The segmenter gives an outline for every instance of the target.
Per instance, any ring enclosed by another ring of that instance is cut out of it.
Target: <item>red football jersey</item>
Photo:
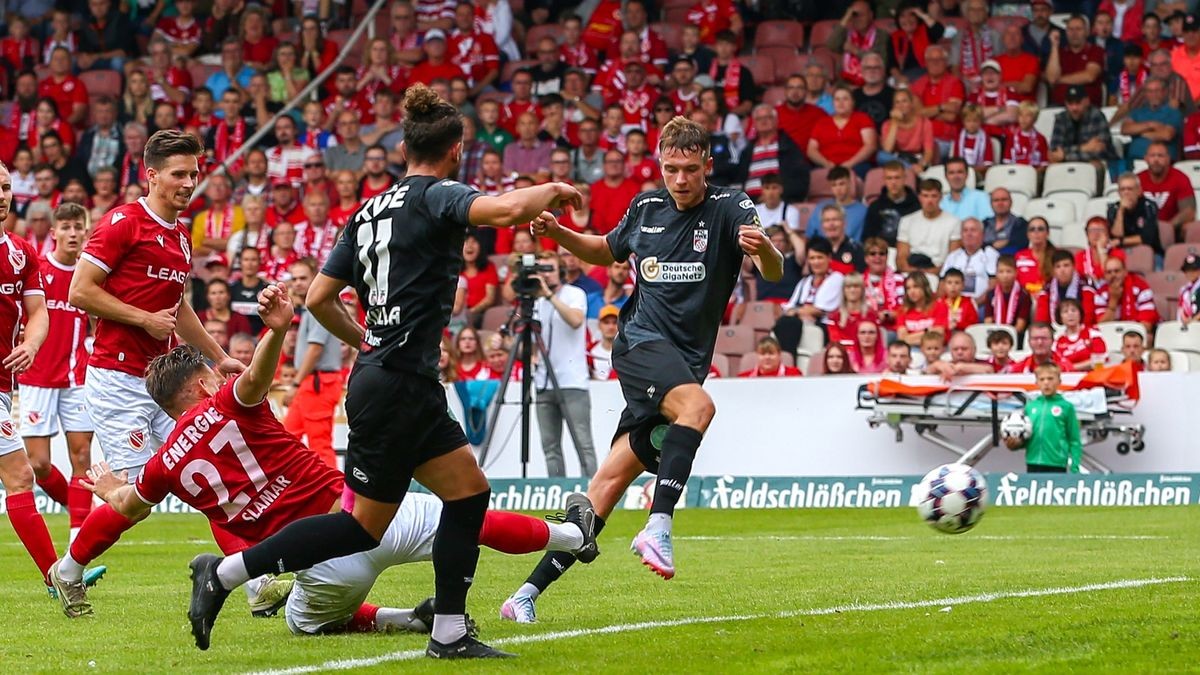
[[[0,340],[0,393],[10,393],[13,388],[13,375],[2,363],[11,353],[15,344],[23,311],[23,297],[34,295],[44,295],[39,274],[38,255],[31,245],[22,239],[11,235],[0,233],[0,287],[0,335],[9,336]]]
[[[1107,350],[1104,340],[1100,332],[1094,328],[1084,326],[1074,337],[1064,333],[1055,340],[1054,349],[1056,356],[1061,360],[1069,363],[1073,366],[1073,370],[1082,371],[1089,370],[1097,363],[1103,363]]]
[[[188,25],[182,25],[179,17],[168,17],[159,19],[157,28],[168,42],[173,45],[199,45],[202,37],[202,27],[200,22],[193,17]]]
[[[328,257],[336,241],[339,229],[332,221],[328,221],[322,226],[314,227],[306,221],[296,226],[296,233],[295,248],[302,256],[314,258],[320,267]]]
[[[190,113],[190,101],[193,84],[191,76],[187,70],[172,66],[168,68],[164,74],[163,81],[171,87],[182,90],[184,97],[182,101],[175,104],[178,120],[186,120]],[[152,99],[156,102],[170,102],[161,83],[156,81],[156,75],[151,72],[147,73],[151,83],[150,90]]]
[[[98,222],[81,257],[105,270],[108,275],[102,287],[122,302],[151,313],[177,307],[188,284],[191,267],[191,249],[190,232],[153,214],[143,196],[136,203],[115,207]],[[175,339],[156,340],[139,327],[101,318],[97,325],[91,365],[123,372],[142,377],[149,362],[174,346]]]
[[[235,378],[226,382],[213,397],[203,400],[180,418],[170,437],[146,465],[134,488],[145,503],[158,503],[173,493],[223,529],[253,545],[297,519],[328,513],[341,498],[343,477],[284,429],[265,400],[249,407],[236,400]]]
[[[448,48],[449,60],[463,71],[472,86],[492,72],[500,69],[500,55],[495,42],[490,35],[477,31],[470,33],[457,31],[450,38]]]
[[[53,76],[48,77],[38,85],[38,96],[49,98],[55,101],[60,119],[65,121],[69,118],[76,104],[89,104],[89,95],[85,85],[80,79],[70,75],[66,75],[61,82],[56,82]]]
[[[516,129],[516,125],[518,118],[526,112],[530,111],[534,112],[540,122],[542,119],[542,113],[539,106],[534,101],[518,101],[514,100],[501,106],[500,117],[498,124],[501,128],[507,131],[515,137],[517,136]]]
[[[687,24],[697,25],[700,29],[700,42],[711,45],[715,43],[717,33],[730,28],[732,17],[736,15],[737,11],[730,0],[702,0],[691,7],[686,16]]]
[[[62,264],[51,255],[44,255],[39,262],[40,276],[45,295],[49,321],[49,328],[46,340],[38,352],[30,369],[18,377],[18,382],[23,385],[47,388],[61,388],[82,386],[89,357],[84,342],[88,334],[88,314],[68,303],[69,289],[75,267]]]

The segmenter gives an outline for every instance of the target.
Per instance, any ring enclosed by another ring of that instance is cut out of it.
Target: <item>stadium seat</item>
[[[680,25],[684,25],[687,20],[687,16],[690,11],[690,4],[680,7],[665,7],[662,14],[664,23],[668,23]]]
[[[1133,173],[1140,173],[1144,171],[1148,168],[1147,162],[1143,159],[1138,158],[1133,160]]]
[[[798,345],[798,350],[803,350],[814,354],[821,350],[825,347],[826,341],[825,333],[821,326],[815,323],[805,321],[803,327],[800,341]]]
[[[1035,123],[1035,129],[1046,137],[1048,143],[1052,138],[1055,117],[1060,113],[1064,112],[1065,108],[1044,108],[1040,111],[1037,119]]]
[[[1189,352],[1170,350],[1167,349],[1171,364],[1170,372],[1190,372],[1192,369],[1192,361],[1200,358],[1200,354]]]
[[[729,360],[724,354],[714,353],[712,361],[712,366],[716,368],[721,377],[736,377],[737,373],[731,373]]]
[[[1192,254],[1200,255],[1200,244],[1194,243],[1179,243],[1171,246],[1166,249],[1164,259],[1163,269],[1169,271],[1176,271],[1180,270],[1183,262],[1187,255]]]
[[[736,326],[724,326],[719,329],[715,347],[715,352],[735,357],[739,357],[746,352],[754,350],[755,344],[754,332],[753,328],[747,325],[738,325]],[[735,367],[737,365],[730,363]]]
[[[1200,189],[1200,161],[1193,160],[1181,161],[1174,164],[1173,167],[1182,172],[1188,177],[1193,189]]]
[[[1013,204],[1011,208],[1013,213],[1019,216],[1023,216],[1031,198],[1023,193],[1012,193],[1011,195]]]
[[[1165,249],[1176,243],[1175,228],[1168,222],[1160,220],[1158,223],[1159,239],[1161,246]]]
[[[561,44],[561,26],[556,23],[546,23],[546,24],[531,26],[526,33],[524,43],[525,48],[524,53],[528,55],[534,55],[539,41],[544,37],[551,37]]]
[[[1168,321],[1158,325],[1157,329],[1155,346],[1159,348],[1200,354],[1200,326],[1193,324],[1185,325],[1178,321]]]
[[[192,80],[195,89],[204,86],[210,76],[221,69],[219,65],[208,65],[194,62],[187,68]],[[88,71],[81,74],[81,78],[90,74],[107,74],[117,76],[118,83],[120,80],[119,74],[112,71]],[[91,83],[85,79],[90,94],[96,93],[91,87]],[[120,90],[115,96],[120,96]]]
[[[506,82],[510,81],[516,72],[523,69],[536,67],[538,63],[536,60],[520,60],[516,61],[508,61],[504,66],[501,73],[501,81]]]
[[[1088,200],[1083,212],[1081,220],[1082,224],[1086,224],[1087,220],[1096,216],[1107,218],[1107,211],[1109,204],[1117,202],[1115,199],[1111,199],[1105,196],[1095,197]]]
[[[786,96],[786,92],[784,86],[771,86],[765,90],[762,97],[762,101],[767,104],[776,107],[784,103]]]
[[[800,231],[803,233],[815,207],[815,203],[811,202],[798,202],[794,203],[789,203],[789,209],[796,209],[799,214],[799,222],[801,225]]]
[[[769,58],[751,55],[738,57],[742,64],[749,69],[753,76],[755,83],[760,86],[765,86],[775,84],[776,80],[775,67],[774,61]]]
[[[682,36],[683,28],[682,24],[672,23],[660,22],[651,24],[651,29],[655,31],[662,39],[671,53],[679,53],[682,49]]]
[[[809,59],[809,56],[793,50],[789,51],[782,51],[778,48],[769,48],[763,52],[769,52],[774,61],[775,84],[783,85],[791,75],[802,74]]]
[[[1083,193],[1089,198],[1095,196],[1097,184],[1097,170],[1092,164],[1083,162],[1063,162],[1050,164],[1045,171],[1044,183],[1042,194],[1045,197],[1065,192],[1069,193],[1076,192]]]
[[[482,329],[488,331],[497,331],[506,324],[512,311],[511,306],[496,306],[485,310],[481,324]]]
[[[1165,271],[1152,272],[1145,275],[1146,280],[1149,284],[1155,296],[1169,296],[1173,297],[1177,296],[1180,290],[1187,281],[1186,277],[1182,272],[1175,270],[1163,270]]]
[[[1028,220],[1030,217],[1040,216],[1046,219],[1051,226],[1061,228],[1069,224],[1077,224],[1074,204],[1069,200],[1039,198],[1030,200],[1022,215]]]
[[[811,51],[821,47],[826,47],[826,41],[840,21],[831,19],[829,20],[818,21],[813,24],[808,43]]]
[[[795,357],[796,367],[803,373],[807,374],[811,358],[811,354],[807,353],[802,350],[798,350]]]
[[[1103,337],[1106,346],[1106,350],[1110,353],[1120,353],[1123,335],[1128,332],[1140,333],[1144,340],[1148,337],[1144,328],[1140,323],[1129,321],[1113,321],[1111,322],[1101,322],[1096,325]]]
[[[823,66],[830,75],[830,79],[836,79],[840,71],[840,60],[837,55],[827,48],[823,46],[813,47],[807,61],[814,61]]]
[[[832,197],[832,196],[827,178],[828,168],[816,168],[810,171],[808,198],[814,203],[818,201]]]
[[[806,367],[803,372],[805,376],[818,376],[824,374],[824,364],[825,350],[822,348],[808,356]]]
[[[1082,223],[1073,223],[1065,226],[1057,231],[1057,238],[1053,239],[1054,245],[1059,248],[1082,250],[1088,247],[1087,237],[1085,228]]]
[[[754,42],[755,51],[767,47],[790,47],[794,49],[803,49],[805,45],[804,26],[799,21],[785,20],[768,20],[757,25]]]
[[[1016,330],[1013,326],[1002,324],[987,324],[979,323],[968,326],[964,331],[973,338],[976,344],[977,353],[987,353],[987,339],[990,334],[994,332],[1003,332],[1009,334],[1013,341],[1014,346],[1018,341],[1018,336]]]
[[[121,96],[122,90],[122,79],[119,72],[108,70],[94,70],[82,72],[78,78],[83,82],[90,96],[96,96],[105,95],[115,97]],[[196,87],[203,86],[204,80],[197,81],[193,74],[193,82]]]
[[[1184,224],[1182,228],[1183,234],[1183,243],[1200,243],[1200,221],[1194,221],[1189,223]]]
[[[929,166],[921,176],[922,179],[936,179],[942,184],[943,192],[949,191],[949,186],[945,176],[945,166],[941,164]],[[967,186],[970,187],[977,185],[977,176],[973,167],[968,167],[968,173]]]
[[[781,312],[781,305],[771,302],[760,301],[747,303],[739,324],[749,326],[757,332],[771,332]]]
[[[1012,193],[1018,193],[1031,197],[1037,196],[1037,190],[1038,178],[1036,169],[1027,165],[1000,165],[989,168],[985,178],[984,190],[990,194],[995,188],[1004,187]]]
[[[1129,271],[1144,275],[1148,274],[1154,271],[1154,250],[1149,246],[1144,244],[1124,249],[1126,254],[1126,266]]]

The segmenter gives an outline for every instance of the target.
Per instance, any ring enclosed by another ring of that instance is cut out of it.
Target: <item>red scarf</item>
[[[306,255],[314,258],[319,262],[323,262],[331,252],[336,239],[337,227],[331,222],[327,221],[323,226],[315,227],[310,223],[306,224],[304,231],[304,241],[302,245]]]
[[[218,163],[222,163],[235,151],[243,145],[246,135],[246,125],[244,119],[239,116],[234,126],[232,134],[230,133],[228,125],[223,122],[218,125],[215,136],[215,158]],[[237,173],[241,167],[242,161],[240,158],[233,166],[227,167],[228,173]]]
[[[124,189],[130,184],[129,177],[132,166],[132,153],[126,152],[122,163],[119,186],[119,192],[123,193]],[[148,184],[144,161],[138,161],[137,182],[145,188]]]
[[[1197,284],[1189,283],[1184,285],[1179,294],[1179,319],[1184,322],[1188,322],[1195,316],[1198,308],[1195,305],[1195,301],[1198,282]]]
[[[1014,326],[1020,295],[1020,284],[1014,281],[1012,288],[1008,295],[1008,300],[1006,305],[1002,301],[1002,292],[998,284],[993,291],[993,317],[996,322],[1006,325]]]
[[[854,86],[861,86],[864,82],[861,67],[861,57],[852,53],[850,49],[843,53],[842,77],[845,81]],[[877,35],[876,28],[872,25],[865,34],[851,29],[848,34],[851,45],[857,49],[863,51],[870,50],[874,45]]]
[[[982,129],[971,135],[964,128],[958,135],[957,146],[960,156],[967,161],[968,166],[982,166],[986,161],[990,143],[989,139]]]
[[[723,86],[724,99],[727,107],[731,109],[737,107],[740,101],[739,90],[741,72],[742,64],[735,58],[726,67]],[[715,58],[710,66],[709,75],[715,83],[717,78],[717,74],[719,66]]]
[[[925,52],[930,43],[928,32],[926,27],[923,23],[919,23],[911,38],[904,30],[897,30],[892,33],[891,40],[893,48],[897,56],[897,67],[902,68],[910,55],[915,56],[920,68],[925,69]]]
[[[1143,68],[1139,70],[1136,81],[1131,85],[1128,70],[1122,70],[1119,77],[1119,94],[1118,103],[1124,103],[1129,102],[1134,93],[1134,89],[1140,89],[1145,81],[1148,73],[1147,69]]]
[[[898,289],[893,284],[889,283],[892,275],[890,270],[885,268],[884,272],[877,281],[873,281],[870,274],[866,273],[864,301],[868,307],[878,313],[893,309],[899,304],[895,301],[899,296]]]
[[[972,79],[980,75],[980,65],[992,57],[992,44],[985,41],[972,29],[968,28],[962,38],[961,60],[960,67],[965,78]]]
[[[206,238],[217,239],[228,239],[231,235],[234,222],[234,206],[231,200],[223,210],[219,221],[214,217],[215,213],[214,209],[209,209],[206,221]]]

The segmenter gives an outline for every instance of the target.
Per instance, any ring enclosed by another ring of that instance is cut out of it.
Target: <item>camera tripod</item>
[[[515,338],[510,349],[494,405],[488,420],[487,434],[481,447],[479,461],[481,466],[485,464],[495,433],[501,407],[506,404],[505,398],[514,365],[520,355],[525,356],[521,379],[520,415],[521,433],[521,476],[526,479],[530,453],[530,408],[532,401],[533,356],[540,358],[546,369],[549,391],[560,392],[558,380],[541,333],[542,329],[541,322],[533,318],[534,296],[521,294],[519,308],[513,314],[514,321],[512,330]],[[576,448],[580,446],[569,411],[564,405],[561,410],[563,421]],[[532,352],[536,345],[537,353]]]

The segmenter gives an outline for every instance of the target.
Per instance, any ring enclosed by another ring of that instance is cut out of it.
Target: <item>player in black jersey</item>
[[[508,657],[469,636],[464,606],[479,555],[478,537],[491,491],[458,423],[451,417],[437,367],[442,332],[449,322],[468,225],[506,227],[528,222],[548,209],[579,202],[579,193],[569,185],[554,182],[489,198],[447,177],[456,174],[462,151],[463,123],[458,111],[426,86],[414,85],[406,91],[403,151],[408,161],[408,175],[383,193],[365,202],[354,214],[307,295],[307,307],[325,327],[347,344],[362,346],[350,379],[346,402],[349,431],[345,484],[356,494],[353,513],[340,512],[298,520],[253,547],[224,559],[209,555],[193,559],[193,593],[189,616],[198,647],[207,648],[212,625],[229,590],[268,570],[275,573],[305,569],[323,561],[375,548],[391,523],[413,477],[445,501],[432,555],[435,572],[435,618],[427,655],[438,658]],[[337,296],[348,285],[353,285],[367,314],[365,331],[345,312]],[[591,505],[580,495],[566,517],[580,526],[593,548]]]
[[[544,215],[534,221],[535,234],[549,236],[583,260],[599,266],[634,258],[638,275],[634,293],[620,312],[620,331],[613,347],[613,362],[626,402],[609,454],[589,485],[588,494],[597,511],[597,531],[628,487],[645,469],[658,474],[648,525],[634,538],[632,548],[652,570],[668,580],[675,575],[671,537],[672,513],[690,474],[695,453],[715,413],[714,403],[702,387],[710,366],[718,328],[742,266],[743,256],[749,255],[766,280],[782,278],[782,257],[763,232],[752,201],[742,191],[707,185],[706,174],[712,167],[707,131],[679,116],[663,127],[659,148],[660,162],[666,188],[638,195],[617,227],[605,237],[578,234],[559,226],[552,216]],[[502,617],[518,620],[533,620],[533,599],[574,561],[573,556],[545,556],[527,583],[502,606]]]

